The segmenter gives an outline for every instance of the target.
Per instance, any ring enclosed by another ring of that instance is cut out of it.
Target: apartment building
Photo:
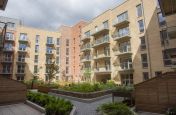
[[[60,49],[59,47],[57,48],[58,50],[61,49],[60,54],[60,59],[61,75],[63,81],[67,81],[76,82],[81,81],[80,76],[80,47],[82,31],[81,31],[83,27],[88,23],[84,21],[81,21],[76,24],[72,26],[64,26],[64,25],[59,28],[59,32],[61,33],[61,40],[62,40],[60,44],[61,44]]]
[[[168,35],[166,30],[167,26],[167,22],[163,16],[157,0],[126,0],[125,2],[118,6],[114,8],[110,9],[99,15],[90,21],[82,30],[82,48],[81,53],[82,57],[83,57],[81,61],[82,65],[82,75],[84,75],[85,70],[89,69],[91,72],[91,80],[94,81],[106,82],[108,80],[113,80],[117,83],[127,85],[136,84],[151,78],[158,76],[162,73],[168,71],[173,71],[172,67],[175,63],[174,62],[176,51],[176,40],[174,35],[172,38]],[[176,22],[175,20],[176,18],[171,18]]]
[[[55,49],[58,44],[56,44],[57,41],[60,36],[60,32],[51,31],[29,27],[24,26],[21,22],[20,20],[8,18],[6,17],[0,17],[0,20],[4,22],[11,22],[7,25],[7,29],[5,39],[3,42],[3,46],[1,51],[1,55],[0,74],[19,81],[28,80],[32,79],[32,78],[34,74],[38,74],[40,78],[46,81],[48,80],[47,75],[48,65],[56,59],[57,53]],[[56,75],[56,80],[58,80],[59,72],[57,76]]]

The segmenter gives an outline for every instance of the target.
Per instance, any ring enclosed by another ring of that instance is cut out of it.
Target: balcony
[[[54,47],[55,46],[55,42],[53,41],[47,41],[46,45],[49,46]]]
[[[85,62],[91,62],[91,58],[92,60],[91,56],[86,56],[80,61],[84,63]]]
[[[90,51],[91,50],[91,46],[90,43],[88,44],[86,44],[81,47],[81,51],[83,52],[84,51]]]
[[[110,53],[105,53],[107,54],[102,54],[95,56],[94,55],[94,60],[106,59],[110,59],[111,58]]]
[[[14,52],[14,48],[12,47],[4,47],[3,50],[3,52]]]
[[[28,52],[27,48],[19,48],[18,51],[20,53],[27,53]]]
[[[132,66],[132,62],[123,62],[120,64],[119,71],[121,73],[132,73],[134,71]]]
[[[9,75],[13,73],[12,70],[13,69],[2,69],[1,71],[0,69],[0,74],[3,75]]]
[[[45,64],[48,65],[49,65],[53,64],[52,60],[47,60]]]
[[[131,37],[129,32],[123,32],[125,33],[120,33],[122,34],[118,33],[114,34],[113,37],[115,41],[122,42],[130,40]]]
[[[130,46],[126,46],[125,48],[118,48],[120,49],[116,51],[115,54],[117,56],[125,57],[130,56],[132,55],[131,48]]]
[[[93,48],[101,46],[104,45],[102,46],[109,44],[110,44],[109,36],[105,36],[107,37],[103,37],[99,39],[95,40],[95,41],[92,47],[95,47]]]
[[[100,34],[104,33],[108,33],[109,31],[109,27],[104,25],[102,25],[100,26],[95,29],[91,31],[91,35],[94,36],[100,35]]]
[[[82,39],[80,40],[84,41],[92,39],[91,38],[91,36],[90,35],[86,35],[84,34]]]
[[[116,28],[128,25],[129,23],[129,22],[128,18],[122,20],[118,20],[117,17],[113,22],[113,27],[117,27]]]
[[[173,27],[168,27],[167,29],[168,35],[170,39],[176,39],[176,26],[171,26]]]
[[[10,36],[6,36],[5,39],[5,41],[14,42],[14,40],[15,42],[14,37]]]
[[[94,70],[95,74],[111,74],[111,70],[110,65],[109,66],[103,67],[98,67]]]
[[[13,58],[11,57],[4,57],[1,59],[1,63],[12,63],[13,62]]]
[[[19,42],[26,43],[28,43],[29,42],[27,37],[23,37],[19,39]]]

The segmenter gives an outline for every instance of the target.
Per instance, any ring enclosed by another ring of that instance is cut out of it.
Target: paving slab
[[[36,110],[29,106],[23,103],[18,103],[20,104],[14,104],[10,105],[0,106],[0,115],[44,115],[44,114],[40,112],[37,110]]]

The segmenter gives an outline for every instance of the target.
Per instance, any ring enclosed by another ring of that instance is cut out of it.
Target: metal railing
[[[109,42],[109,36],[105,36],[107,37],[103,37],[97,40],[95,40],[94,45],[94,46],[98,45]]]

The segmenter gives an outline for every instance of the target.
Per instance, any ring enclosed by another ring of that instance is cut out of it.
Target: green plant
[[[113,115],[134,115],[136,114],[132,111],[131,111],[129,107],[124,104],[120,103],[106,103],[108,104],[104,104],[97,108],[97,112],[101,113],[99,114]]]
[[[45,108],[46,110],[46,115],[69,115],[69,114],[71,111],[73,107],[73,106],[70,101],[65,101],[67,100],[62,99],[47,95],[47,94],[36,93],[28,92],[27,95],[27,99]]]
[[[176,107],[174,108],[169,108],[167,112],[166,111],[166,115],[176,115]]]

